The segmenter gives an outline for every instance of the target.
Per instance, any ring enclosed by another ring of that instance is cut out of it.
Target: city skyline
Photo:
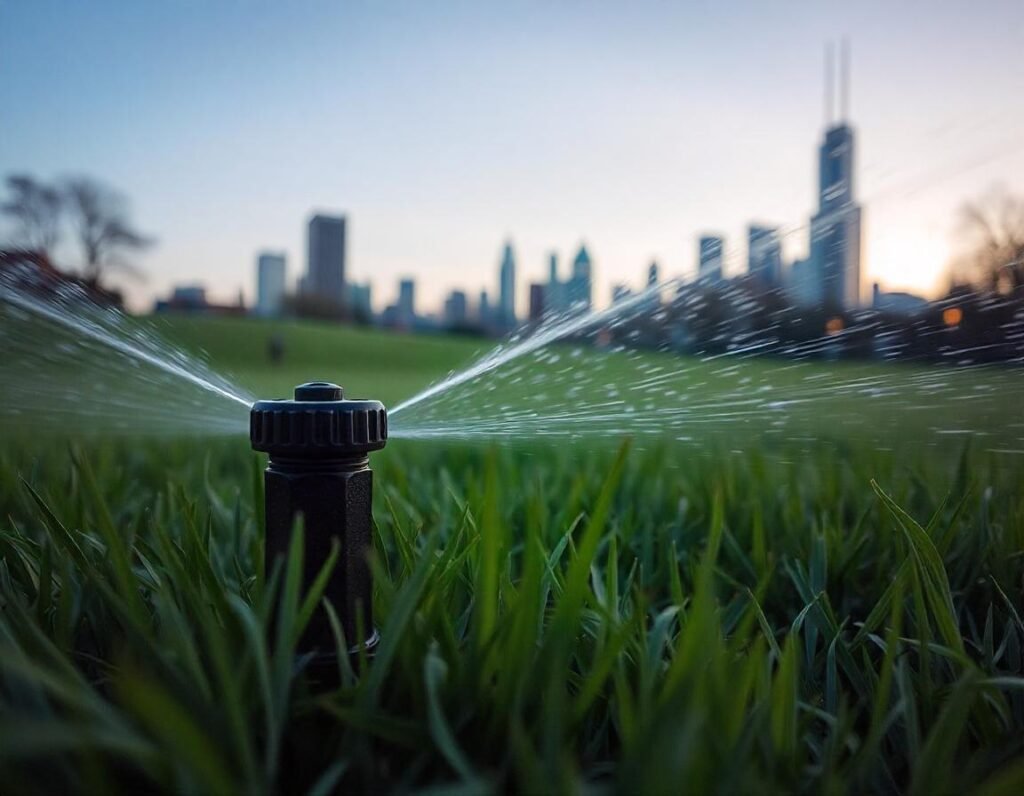
[[[233,298],[241,286],[253,302],[252,258],[264,248],[283,251],[290,263],[290,290],[305,260],[304,219],[318,207],[349,217],[348,280],[372,285],[377,308],[392,302],[398,277],[412,273],[419,281],[418,305],[437,309],[451,288],[498,298],[493,262],[502,240],[515,242],[519,308],[528,307],[528,284],[543,279],[552,244],[568,261],[582,241],[594,255],[597,301],[607,303],[612,283],[631,282],[654,259],[667,276],[693,276],[698,236],[710,228],[725,236],[725,275],[745,271],[747,227],[753,220],[778,229],[786,262],[808,255],[803,227],[816,208],[814,156],[822,130],[821,51],[823,42],[848,33],[854,46],[850,115],[858,132],[860,196],[866,209],[861,298],[871,283],[933,295],[942,288],[959,206],[999,181],[1020,192],[1024,163],[1024,111],[1004,101],[1024,89],[1014,58],[1024,19],[1020,4],[982,3],[970,13],[935,3],[925,16],[885,5],[860,5],[858,15],[810,3],[783,20],[754,5],[722,10],[618,9],[596,3],[587,11],[536,6],[522,15],[491,9],[372,9],[254,10],[116,7],[116,16],[44,2],[27,6],[0,5],[0,66],[18,77],[0,86],[3,108],[16,108],[0,141],[0,170],[31,172],[44,179],[81,171],[91,172],[129,194],[140,226],[155,233],[159,244],[138,261],[150,279],[144,286],[119,279],[138,307],[176,284],[203,280],[216,298]],[[396,62],[381,58],[384,42],[401,53]]]

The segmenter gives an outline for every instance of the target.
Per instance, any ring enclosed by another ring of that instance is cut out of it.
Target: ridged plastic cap
[[[384,448],[387,438],[387,419],[385,407],[377,400],[345,400],[341,386],[326,382],[310,382],[296,387],[293,399],[256,401],[250,411],[250,439],[253,449],[275,455],[298,458],[333,458],[366,453]]]

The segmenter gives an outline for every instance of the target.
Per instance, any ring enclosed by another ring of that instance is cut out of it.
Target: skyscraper
[[[308,222],[308,271],[305,286],[306,292],[334,302],[340,306],[345,304],[346,230],[346,218],[316,214]]]
[[[531,283],[529,289],[529,321],[532,323],[539,323],[543,318],[546,310],[545,303],[545,295],[547,291],[547,285],[540,283]]]
[[[415,283],[413,279],[402,279],[399,283],[399,294],[397,304],[397,321],[398,325],[404,328],[412,328],[416,322],[415,303]]]
[[[748,231],[748,274],[759,282],[762,287],[774,288],[780,285],[782,273],[782,255],[780,239],[776,228],[759,225],[750,225]]]
[[[826,129],[824,139],[819,149],[818,211],[811,219],[810,259],[815,283],[816,302],[830,307],[848,309],[860,304],[861,208],[856,202],[854,188],[855,142],[854,131],[846,121],[848,101],[848,51],[845,40],[841,47],[839,89],[839,121],[832,121],[833,108],[831,100],[832,50],[827,50],[826,75]]]
[[[658,284],[659,278],[659,267],[657,262],[652,262],[649,266],[647,280],[647,288],[651,288]]]
[[[360,284],[352,282],[347,285],[349,307],[351,311],[353,319],[359,322],[367,322],[372,321],[373,317],[372,302],[372,290],[371,283]]]
[[[487,290],[481,290],[478,302],[478,320],[481,326],[488,329],[492,324],[493,320],[489,297]]]
[[[722,281],[723,267],[724,238],[716,235],[704,235],[699,238],[699,256],[698,279],[703,282],[716,283]]]
[[[564,303],[564,290],[558,275],[558,254],[552,251],[549,255],[549,274],[544,296],[543,311],[547,314],[554,314],[562,312],[565,308]]]
[[[444,322],[447,327],[452,328],[464,327],[467,322],[467,297],[465,292],[458,290],[453,290],[449,294],[445,301],[444,308]]]
[[[257,299],[255,309],[257,314],[269,317],[279,315],[281,311],[286,287],[286,258],[284,253],[261,252],[257,258]]]
[[[515,304],[516,276],[514,252],[511,243],[505,243],[500,269],[500,282],[498,315],[503,326],[509,329],[514,328],[517,322]]]
[[[564,287],[565,299],[567,306],[574,311],[590,311],[592,304],[592,265],[589,254],[582,244],[573,262],[572,275]]]

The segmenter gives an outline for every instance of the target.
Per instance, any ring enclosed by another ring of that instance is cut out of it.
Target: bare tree
[[[84,278],[98,284],[104,270],[110,268],[119,268],[137,273],[136,269],[125,259],[126,252],[139,251],[153,244],[153,239],[135,230],[129,217],[127,202],[123,195],[113,189],[87,177],[78,177],[67,180],[64,185],[64,195],[84,256]]]
[[[60,191],[28,175],[12,174],[5,179],[9,195],[0,207],[0,211],[14,220],[17,227],[14,240],[18,245],[48,257],[59,240],[62,200]]]
[[[967,248],[961,264],[966,272],[993,290],[1024,290],[1024,198],[1010,194],[1004,188],[994,188],[977,201],[966,203],[961,212],[961,227]]]

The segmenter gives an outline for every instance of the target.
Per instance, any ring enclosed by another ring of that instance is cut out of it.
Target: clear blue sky
[[[25,170],[46,179],[80,171],[103,178],[132,197],[136,224],[161,242],[140,260],[150,280],[130,290],[137,301],[184,281],[205,281],[220,298],[253,290],[254,255],[261,248],[286,250],[292,279],[305,267],[304,223],[312,209],[345,211],[350,222],[349,277],[373,282],[375,305],[392,300],[399,276],[416,275],[421,309],[431,309],[453,286],[494,289],[503,240],[515,243],[521,284],[544,274],[546,251],[556,249],[566,262],[582,240],[593,254],[600,301],[615,281],[640,282],[652,257],[670,274],[693,272],[698,232],[722,231],[734,269],[745,261],[744,225],[751,219],[788,225],[804,222],[814,203],[815,151],[822,126],[822,53],[825,40],[849,35],[853,54],[852,120],[858,133],[859,192],[866,202],[865,279],[927,292],[938,288],[952,249],[957,205],[997,182],[1024,192],[1024,2],[1008,2],[543,2],[198,2],[67,2],[0,0],[0,174]],[[788,257],[804,251],[806,233],[786,238]]]

